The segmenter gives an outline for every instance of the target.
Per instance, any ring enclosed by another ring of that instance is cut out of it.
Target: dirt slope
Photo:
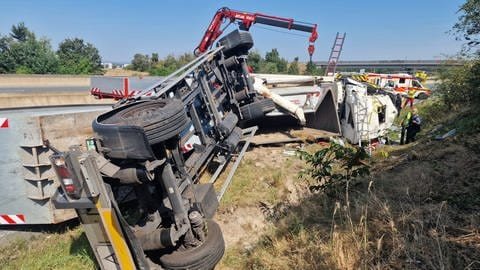
[[[219,220],[229,220],[224,226],[228,250],[218,269],[359,269],[475,269],[480,267],[480,235],[478,231],[480,223],[480,135],[452,137],[444,141],[432,141],[425,138],[417,144],[389,149],[389,157],[373,159],[372,176],[351,187],[345,195],[338,198],[330,198],[322,194],[310,194],[305,191],[305,183],[297,179],[298,170],[303,165],[298,163],[295,172],[284,172],[284,180],[290,183],[289,193],[295,189],[304,192],[295,200],[283,195],[268,204],[262,204],[234,207],[218,216]],[[263,164],[262,157],[255,156],[254,161],[249,161],[252,166]],[[275,166],[288,169],[284,164],[287,160],[279,159]],[[263,156],[269,165],[272,156]],[[282,153],[282,148],[270,151]],[[241,185],[237,187],[236,192],[242,192]],[[249,167],[248,156],[244,166]],[[297,163],[292,159],[288,159],[290,163]],[[258,197],[256,201],[261,202],[262,198]],[[246,179],[237,179],[240,183]],[[238,239],[249,239],[242,242]]]

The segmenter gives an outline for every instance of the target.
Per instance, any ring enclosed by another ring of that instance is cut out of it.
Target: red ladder
[[[337,32],[336,36],[331,52],[325,74],[327,76],[332,76],[335,74],[337,63],[340,57],[346,35],[346,33],[341,34]]]

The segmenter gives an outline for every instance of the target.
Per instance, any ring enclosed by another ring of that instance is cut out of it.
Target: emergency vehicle
[[[431,90],[428,88],[422,85],[419,79],[412,75],[403,73],[391,74],[365,73],[365,77],[367,82],[374,84],[384,89],[391,89],[397,93],[399,93],[402,95],[407,96],[408,91],[412,89],[415,90],[415,98],[422,99],[427,99],[431,94]]]

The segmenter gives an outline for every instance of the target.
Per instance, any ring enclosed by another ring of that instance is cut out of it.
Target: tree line
[[[102,74],[101,57],[97,48],[93,45],[79,38],[68,38],[59,43],[58,49],[54,51],[49,40],[43,37],[39,38],[22,22],[12,26],[9,34],[5,35],[0,34],[0,73],[35,74]],[[274,48],[263,56],[257,51],[250,51],[248,58],[249,64],[255,73],[271,73],[296,75],[301,74],[320,75],[324,72],[319,69],[312,63],[308,63],[305,68],[301,68],[298,57],[295,57],[293,61],[289,62]],[[196,58],[192,53],[185,53],[178,56],[170,54],[160,60],[159,53],[145,54],[136,53],[127,69],[151,73],[149,75],[166,76]]]
[[[467,0],[460,8],[458,12],[460,15],[457,22],[453,27],[452,32],[458,40],[464,41],[464,47],[458,56],[466,60],[463,66],[451,68],[443,71],[439,74],[440,79],[442,83],[437,87],[445,104],[451,107],[457,107],[462,108],[466,105],[472,105],[478,109],[480,102],[480,0]]]
[[[12,26],[9,34],[5,35],[0,35],[0,73],[35,74],[102,74],[101,58],[98,49],[91,44],[79,38],[68,38],[62,41],[59,45],[58,50],[54,51],[51,46],[50,41],[46,38],[39,38],[22,22]]]
[[[280,56],[280,54],[276,48],[273,48],[271,51],[267,52],[263,58],[259,52],[254,50],[249,53],[248,60],[249,65],[252,67],[255,73],[285,74],[296,75],[302,74],[309,75],[321,75],[323,71],[310,62],[307,63],[304,71],[302,73],[299,63],[299,58],[295,57],[293,61],[289,62],[284,58]]]
[[[254,50],[249,53],[248,58],[248,63],[252,68],[255,73],[289,74],[294,75],[304,74],[315,75],[319,75],[324,74],[322,70],[318,68],[312,63],[308,63],[303,73],[299,64],[299,58],[295,57],[293,61],[289,62],[279,54],[278,50],[274,48],[263,56],[259,52]],[[194,55],[190,53],[185,53],[177,57],[171,54],[160,60],[158,53],[146,54],[136,53],[127,69],[151,73],[149,75],[166,76],[194,59]]]
[[[152,53],[152,55],[136,53],[133,58],[130,65],[127,66],[127,69],[144,72],[148,72],[150,75],[159,76],[164,76],[168,75],[176,70],[182,66],[195,59],[194,55],[190,53],[185,53],[177,57],[172,54],[167,55],[164,59],[160,59],[158,53]]]

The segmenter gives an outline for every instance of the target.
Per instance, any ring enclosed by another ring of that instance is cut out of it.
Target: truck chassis
[[[221,230],[213,220],[218,203],[226,190],[239,163],[249,144],[249,138],[255,134],[256,127],[242,129],[238,126],[243,123],[250,123],[275,109],[274,102],[255,93],[246,62],[248,51],[254,44],[249,33],[236,30],[219,40],[217,47],[208,51],[161,81],[135,96],[119,101],[112,110],[98,116],[92,123],[96,136],[86,141],[87,151],[74,145],[68,152],[58,152],[50,157],[61,186],[52,199],[57,209],[75,209],[85,230],[100,267],[104,269],[212,269],[222,257],[225,248]],[[237,158],[218,195],[212,185],[233,156]],[[209,183],[200,183],[200,177],[206,169],[216,166]]]

